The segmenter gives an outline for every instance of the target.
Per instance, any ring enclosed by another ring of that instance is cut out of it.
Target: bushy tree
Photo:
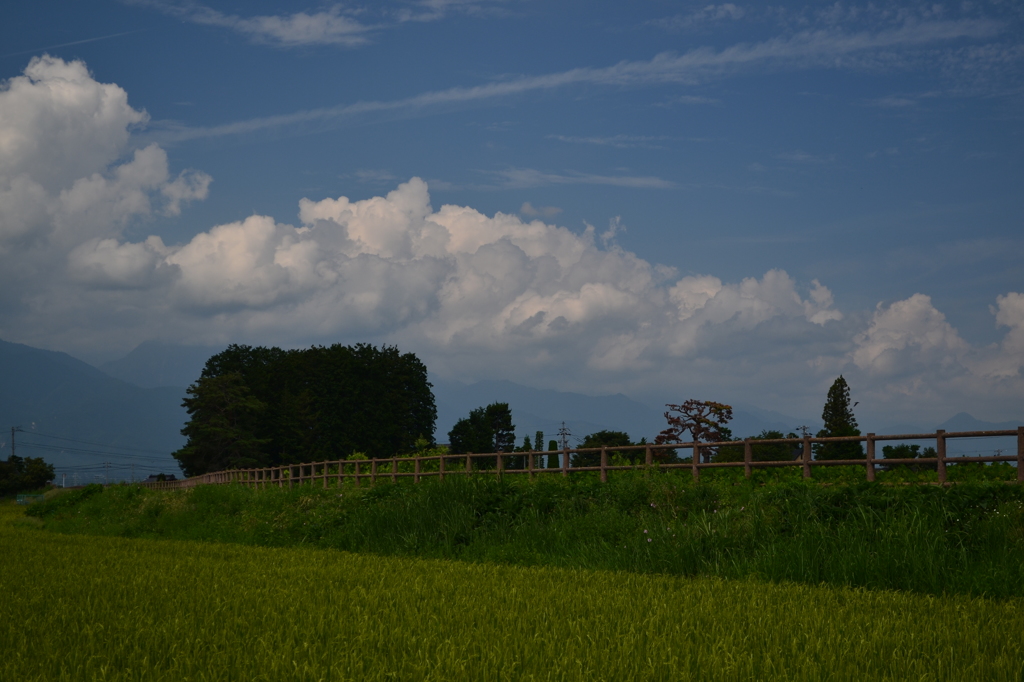
[[[845,437],[862,435],[852,410],[849,386],[841,374],[833,383],[828,392],[822,415],[824,428],[817,433],[817,437]],[[857,442],[840,442],[838,443],[814,443],[813,449],[817,459],[826,460],[859,459],[865,458],[861,444]]]
[[[190,389],[185,404],[191,418],[182,433],[190,438],[184,449],[175,454],[188,474],[224,469],[225,460],[233,467],[260,466],[346,458],[355,451],[378,459],[415,451],[417,437],[432,437],[437,412],[425,365],[414,355],[386,346],[379,348],[366,344],[344,346],[337,344],[298,350],[233,345],[208,360],[199,380]]]
[[[515,429],[508,403],[495,403],[472,410],[467,418],[460,419],[449,433],[450,450],[454,454],[510,452],[514,450]],[[496,465],[493,458],[482,458],[475,461],[483,467]]]
[[[799,438],[796,434],[791,432],[785,435],[781,431],[764,429],[756,436],[752,437],[751,453],[752,461],[757,462],[794,460],[800,451],[800,445],[780,443],[757,443],[757,441]],[[722,446],[713,460],[717,462],[735,462],[744,461],[744,446]]]
[[[921,446],[917,444],[900,443],[895,445],[886,445],[882,447],[883,459],[889,460],[894,459],[912,459],[937,457],[937,453],[934,447],[926,447],[922,453]],[[898,469],[905,468],[911,471],[919,471],[925,469],[936,469],[936,464],[920,464],[906,465],[899,464],[895,465],[883,465],[883,469]]]
[[[53,465],[46,463],[44,459],[31,457],[24,458],[16,455],[10,455],[6,461],[0,461],[0,495],[10,495],[40,489],[53,480],[55,473]]]
[[[187,445],[173,454],[186,476],[230,469],[268,466],[270,456],[263,449],[270,440],[254,435],[265,416],[267,405],[254,396],[239,373],[233,372],[223,375],[202,377],[186,390],[188,397],[182,402],[191,419],[180,432],[188,438]]]
[[[632,445],[629,435],[625,432],[608,430],[602,430],[586,436],[579,448],[620,447]],[[600,452],[580,453],[572,455],[572,466],[581,467],[600,466]],[[608,450],[609,459],[614,455],[630,458],[636,458],[636,453],[631,451],[623,453],[623,452]]]
[[[712,401],[701,401],[692,399],[680,404],[667,404],[668,410],[664,414],[669,426],[654,439],[656,444],[688,442],[683,439],[683,435],[689,431],[691,442],[721,442],[732,438],[731,432],[726,425],[732,418],[732,406]],[[670,455],[666,450],[655,450],[656,457],[664,460]],[[710,461],[714,453],[707,448],[702,450],[705,462]]]

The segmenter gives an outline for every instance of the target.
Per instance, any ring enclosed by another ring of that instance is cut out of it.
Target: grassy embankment
[[[54,534],[33,528],[39,521],[20,517],[21,510],[6,502],[0,506],[0,544],[5,552],[0,579],[0,679],[25,681],[104,680],[513,680],[818,680],[823,679],[1018,680],[1023,672],[1024,616],[1018,600],[1000,601],[957,595],[940,596],[844,588],[545,567],[529,567],[365,555],[300,548],[269,548],[220,543]],[[232,504],[238,521],[252,523],[246,491],[210,488],[185,495],[129,498],[125,490],[114,491],[110,504],[161,504],[171,517],[176,503],[187,516]],[[327,496],[305,492],[262,497],[300,503],[312,524]],[[65,512],[86,516],[90,506],[65,506]]]
[[[68,493],[31,508],[48,529],[64,533],[227,542],[270,547],[306,546],[372,554],[508,564],[731,578],[755,577],[768,580],[1006,598],[1024,597],[1024,487],[999,483],[966,483],[947,488],[933,486],[821,485],[785,479],[793,471],[768,486],[724,476],[694,486],[687,473],[658,474],[622,473],[605,485],[585,477],[545,477],[532,484],[523,477],[457,477],[415,485],[409,480],[361,488],[308,486],[255,491],[238,486],[203,486],[186,491],[160,492],[125,486]]]

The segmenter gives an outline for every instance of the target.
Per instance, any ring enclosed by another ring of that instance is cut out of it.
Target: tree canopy
[[[824,428],[817,433],[816,437],[845,437],[862,435],[852,410],[849,386],[841,374],[833,383],[828,392],[822,415]],[[838,443],[816,443],[813,447],[817,459],[827,460],[858,459],[866,458],[859,442],[840,442]]]
[[[790,439],[798,438],[797,434],[791,432],[784,435],[781,431],[764,429],[756,436],[751,437],[751,457],[754,462],[795,460],[799,455],[802,447],[798,444],[774,443],[760,443],[756,441]],[[713,460],[717,462],[738,462],[744,460],[744,446],[722,446]]]
[[[16,455],[10,455],[5,462],[0,459],[0,496],[40,489],[53,479],[55,474],[53,465],[46,463],[44,459],[31,457],[24,458]]]
[[[450,450],[453,454],[476,453],[511,452],[515,447],[515,429],[508,404],[498,402],[472,410],[467,418],[460,419],[449,433]]]
[[[191,386],[183,404],[191,418],[182,430],[189,442],[175,454],[187,476],[228,468],[239,468],[345,458],[357,451],[378,459],[415,450],[417,438],[432,439],[437,412],[425,365],[414,355],[388,346],[378,348],[365,343],[347,347],[339,344],[297,350],[233,345],[208,360],[198,381]]]
[[[731,430],[725,425],[732,420],[732,406],[723,403],[690,399],[681,404],[667,404],[668,410],[664,414],[669,426],[657,435],[655,444],[685,442],[682,435],[689,430],[692,442],[718,442],[731,440],[732,436]],[[657,449],[655,456],[661,459],[671,457],[675,453]],[[706,447],[703,451],[705,461],[710,461],[713,454]]]
[[[628,451],[624,453],[611,448],[633,445],[627,432],[608,430],[602,430],[586,436],[579,446],[581,449],[607,447],[609,460],[616,455],[633,461],[638,459],[642,461],[645,456],[643,452]],[[581,467],[600,466],[600,453],[594,452],[592,453],[579,453],[572,456],[572,466]]]

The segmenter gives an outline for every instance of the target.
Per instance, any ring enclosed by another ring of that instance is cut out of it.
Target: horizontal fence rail
[[[813,466],[864,465],[866,481],[874,481],[878,467],[902,465],[935,465],[940,485],[947,483],[947,464],[1015,462],[1017,466],[1016,482],[1024,482],[1024,425],[1014,430],[948,432],[941,430],[931,433],[837,437],[811,437],[758,440],[749,438],[737,441],[701,443],[695,442],[585,448],[568,448],[550,451],[480,453],[401,457],[385,459],[349,459],[213,472],[180,480],[145,482],[141,484],[154,489],[178,489],[210,484],[241,484],[254,487],[287,486],[322,483],[323,487],[349,479],[359,485],[361,481],[396,480],[411,477],[415,483],[427,478],[478,473],[542,475],[599,472],[601,481],[606,482],[610,471],[643,469],[656,466],[660,469],[691,469],[694,480],[699,480],[702,469],[743,468],[748,479],[756,468],[783,467],[802,467],[804,478],[810,478]],[[1016,455],[947,456],[947,442],[951,439],[1007,437],[1016,436]],[[906,441],[933,440],[937,456],[908,459],[877,459],[876,444],[881,441]],[[852,442],[865,444],[865,458],[825,460],[812,458],[812,444]],[[792,460],[757,461],[753,459],[753,447],[774,444],[800,445],[798,455]],[[702,455],[716,452],[723,447],[743,448],[743,460],[726,462],[701,461]],[[644,464],[609,465],[610,453],[644,452]],[[691,450],[691,462],[658,462],[659,451]],[[572,466],[571,455],[599,455],[600,465]],[[556,458],[557,467],[539,467],[540,457]]]

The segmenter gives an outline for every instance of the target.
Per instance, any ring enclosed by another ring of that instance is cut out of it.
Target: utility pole
[[[16,449],[15,436],[16,432],[20,432],[24,430],[20,427],[11,426],[11,455],[12,457],[16,455]]]
[[[559,430],[558,435],[560,439],[561,448],[564,450],[568,448],[568,439],[571,435],[570,429],[566,426],[564,421],[563,421]]]
[[[62,473],[62,482],[61,487],[64,488],[66,487],[66,473]]]

